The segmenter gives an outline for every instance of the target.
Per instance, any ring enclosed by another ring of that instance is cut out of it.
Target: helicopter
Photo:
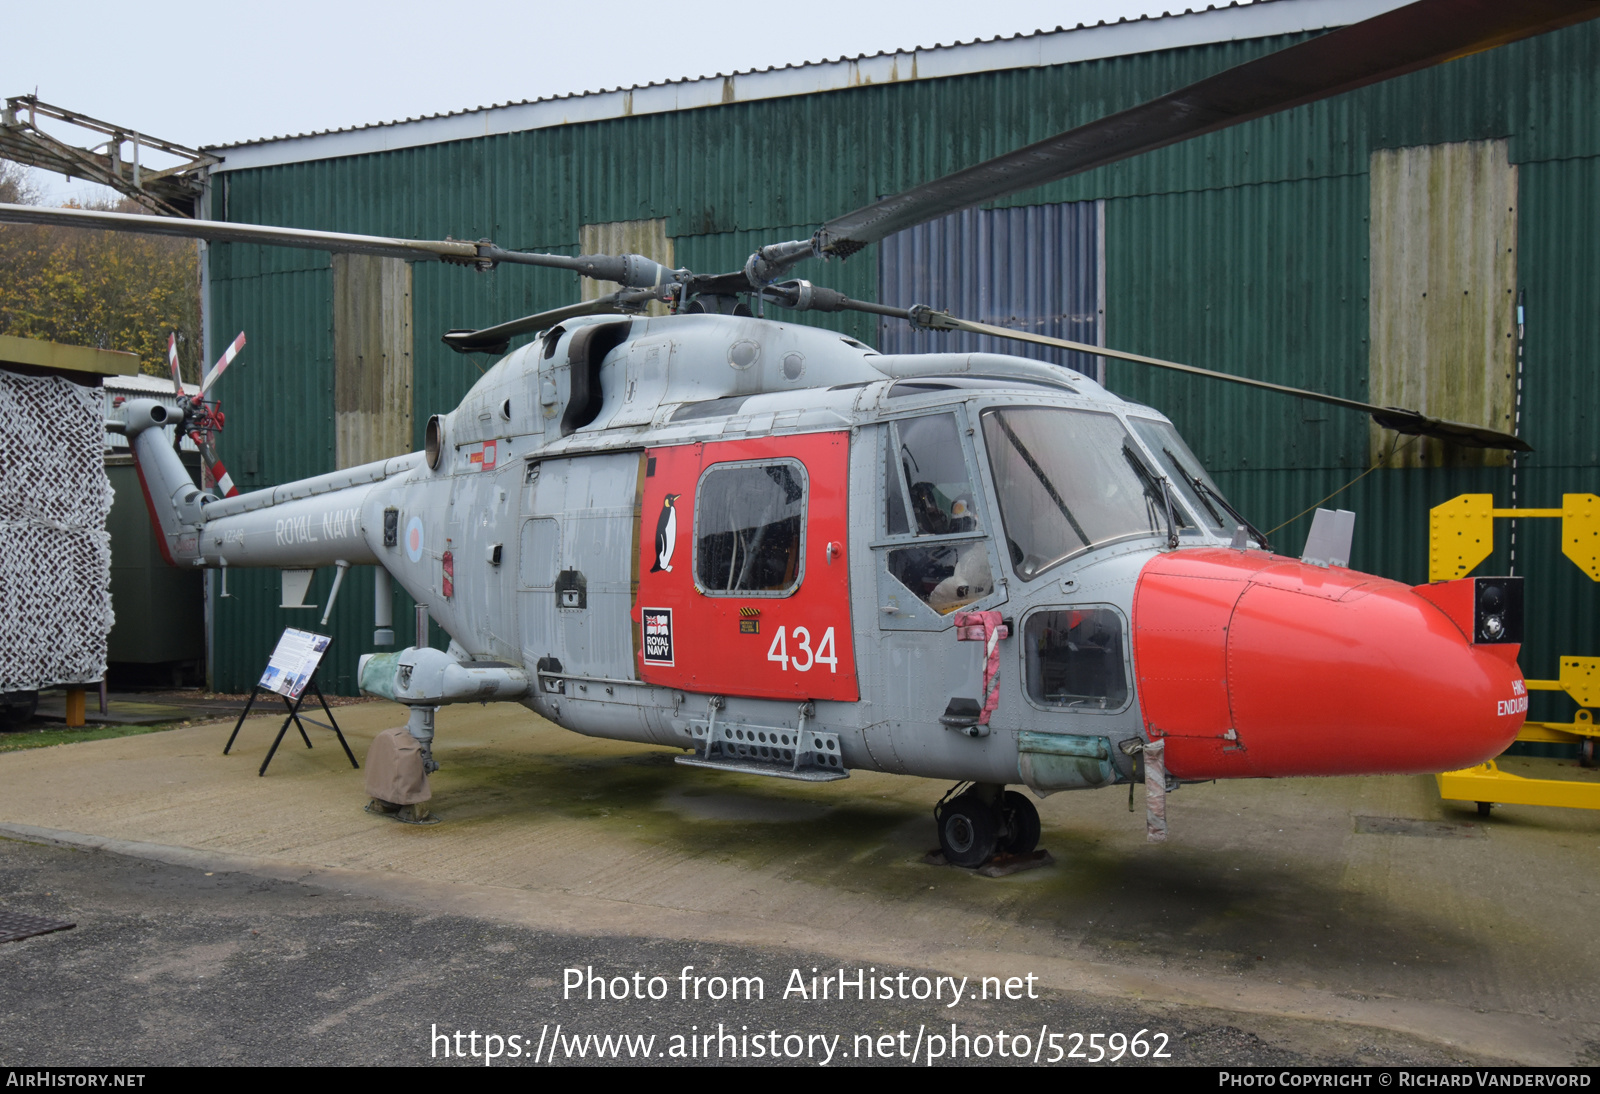
[[[1351,518],[1320,514],[1304,559],[1285,558],[1229,503],[1165,414],[1121,398],[1079,370],[992,353],[881,354],[849,336],[757,313],[864,310],[935,330],[966,330],[1181,371],[1365,412],[1384,428],[1475,446],[1528,450],[1522,439],[1490,429],[963,319],[925,306],[890,308],[787,275],[803,260],[841,258],[914,224],[1198,135],[1600,15],[1595,3],[1422,0],[1224,71],[1155,100],[875,202],[820,226],[810,238],[760,247],[738,271],[704,275],[634,255],[552,255],[502,249],[489,241],[424,241],[142,215],[0,206],[0,222],[43,222],[430,260],[485,270],[506,262],[558,268],[621,286],[599,299],[443,338],[455,350],[499,355],[455,410],[429,419],[422,451],[226,498],[196,487],[163,431],[220,427],[203,403],[128,402],[124,426],[166,561],[180,567],[272,567],[292,571],[375,566],[379,628],[386,627],[391,577],[451,636],[448,651],[425,644],[361,658],[360,688],[403,704],[424,771],[432,770],[435,710],[452,702],[515,702],[576,733],[681,749],[679,764],[820,783],[866,769],[955,781],[934,812],[945,861],[965,867],[1037,847],[1040,817],[1026,795],[1144,783],[1151,839],[1165,838],[1165,794],[1183,783],[1229,778],[1434,772],[1468,766],[1503,751],[1526,716],[1519,580],[1472,577],[1415,587],[1347,568]]]

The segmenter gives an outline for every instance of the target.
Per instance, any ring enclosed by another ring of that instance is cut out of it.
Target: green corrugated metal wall
[[[1600,492],[1590,372],[1600,322],[1600,26],[1591,23],[1186,143],[1013,198],[1011,206],[1106,197],[1107,344],[1363,399],[1368,381],[1368,156],[1374,148],[1505,137],[1520,174],[1519,277],[1530,307],[1523,430],[1540,451],[1522,467],[1522,505],[1557,505],[1562,491]],[[359,157],[229,173],[213,188],[214,217],[416,237],[492,238],[504,246],[575,253],[580,224],[665,216],[680,263],[698,269],[736,268],[759,243],[804,236],[826,218],[941,173],[1136,103],[1295,40],[1299,36],[1227,43],[1060,66],[891,85],[555,128]],[[219,384],[231,416],[222,452],[245,490],[333,468],[331,276],[326,255],[237,245],[215,247],[211,269],[214,337],[248,329],[251,357]],[[1356,414],[1112,364],[1111,387],[1168,411],[1243,510],[1269,529],[1351,480],[1367,463],[1367,422]],[[446,328],[486,324],[577,300],[575,280],[558,272],[508,267],[486,275],[436,264],[415,268],[415,427],[454,405],[479,372],[436,340]],[[1511,472],[1501,469],[1374,471],[1332,503],[1359,512],[1354,565],[1414,582],[1425,580],[1427,508],[1465,490],[1491,491],[1507,502]],[[1531,675],[1551,675],[1557,653],[1600,653],[1594,588],[1558,555],[1555,528],[1522,521],[1518,568],[1529,575],[1530,642],[1523,663]],[[276,574],[234,573],[216,615],[216,685],[247,688],[280,628],[313,615],[278,610]],[[347,691],[370,636],[370,576],[359,572],[342,595],[329,685]],[[876,247],[846,262],[802,267],[798,273],[865,299],[876,292]],[[871,341],[868,316],[810,318]],[[1297,553],[1309,522],[1301,518],[1274,537],[1280,549]]]

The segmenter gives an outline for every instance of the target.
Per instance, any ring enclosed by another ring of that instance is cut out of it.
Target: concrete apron
[[[418,829],[364,813],[362,783],[329,733],[312,728],[314,751],[288,735],[265,779],[255,774],[278,720],[251,719],[230,757],[219,754],[232,723],[0,755],[0,832],[208,869],[246,872],[386,899],[411,907],[576,934],[617,934],[799,948],[835,954],[843,964],[923,968],[972,977],[1037,974],[1045,987],[1165,1006],[1213,1008],[1250,1017],[1265,1038],[1351,1047],[1384,1029],[1448,1046],[1465,1059],[1551,1064],[1593,1062],[1600,1053],[1600,949],[1591,908],[1600,886],[1600,814],[1507,806],[1481,825],[1469,807],[1439,802],[1431,778],[1278,780],[1184,787],[1169,800],[1170,843],[1145,844],[1141,790],[1129,815],[1125,788],[1057,795],[1040,804],[1045,838],[1057,865],[996,880],[919,861],[935,841],[930,808],[946,787],[931,781],[866,773],[832,784],[791,783],[676,766],[670,750],[586,739],[507,705],[445,708],[439,715],[432,807],[446,823]],[[358,757],[379,730],[404,721],[397,706],[372,703],[335,712]]]

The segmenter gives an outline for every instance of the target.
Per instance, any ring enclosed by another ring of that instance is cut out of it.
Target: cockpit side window
[[[942,413],[888,423],[890,437],[885,468],[886,529],[888,534],[945,535],[979,530],[973,492],[954,414]]]
[[[887,563],[890,573],[920,599],[940,614],[945,615],[985,597],[995,590],[985,540],[969,539],[953,543],[931,542],[924,546],[889,550]]]
[[[881,486],[884,505],[884,533],[890,537],[912,537],[909,545],[888,550],[886,564],[891,575],[935,611],[943,615],[990,595],[995,587],[964,447],[955,414],[946,412],[893,421],[886,424]]]

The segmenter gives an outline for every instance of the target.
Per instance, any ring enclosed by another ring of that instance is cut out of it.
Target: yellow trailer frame
[[[1526,778],[1502,771],[1493,760],[1473,768],[1435,775],[1442,799],[1477,802],[1480,813],[1487,813],[1487,807],[1493,804],[1533,805],[1588,809],[1600,809],[1600,784],[1570,780]]]
[[[1590,494],[1564,494],[1561,509],[1497,509],[1490,494],[1465,494],[1430,510],[1429,581],[1442,581],[1464,577],[1493,553],[1495,518],[1561,518],[1563,553],[1594,581],[1600,581],[1600,497]],[[1501,771],[1493,760],[1475,767],[1436,775],[1441,798],[1477,802],[1480,813],[1487,813],[1491,804],[1524,804],[1600,810],[1600,782],[1526,778]],[[1526,679],[1529,690],[1564,691],[1580,706],[1572,722],[1526,722],[1516,738],[1520,741],[1580,745],[1592,764],[1599,732],[1591,708],[1600,708],[1600,657],[1562,656],[1557,680]]]

